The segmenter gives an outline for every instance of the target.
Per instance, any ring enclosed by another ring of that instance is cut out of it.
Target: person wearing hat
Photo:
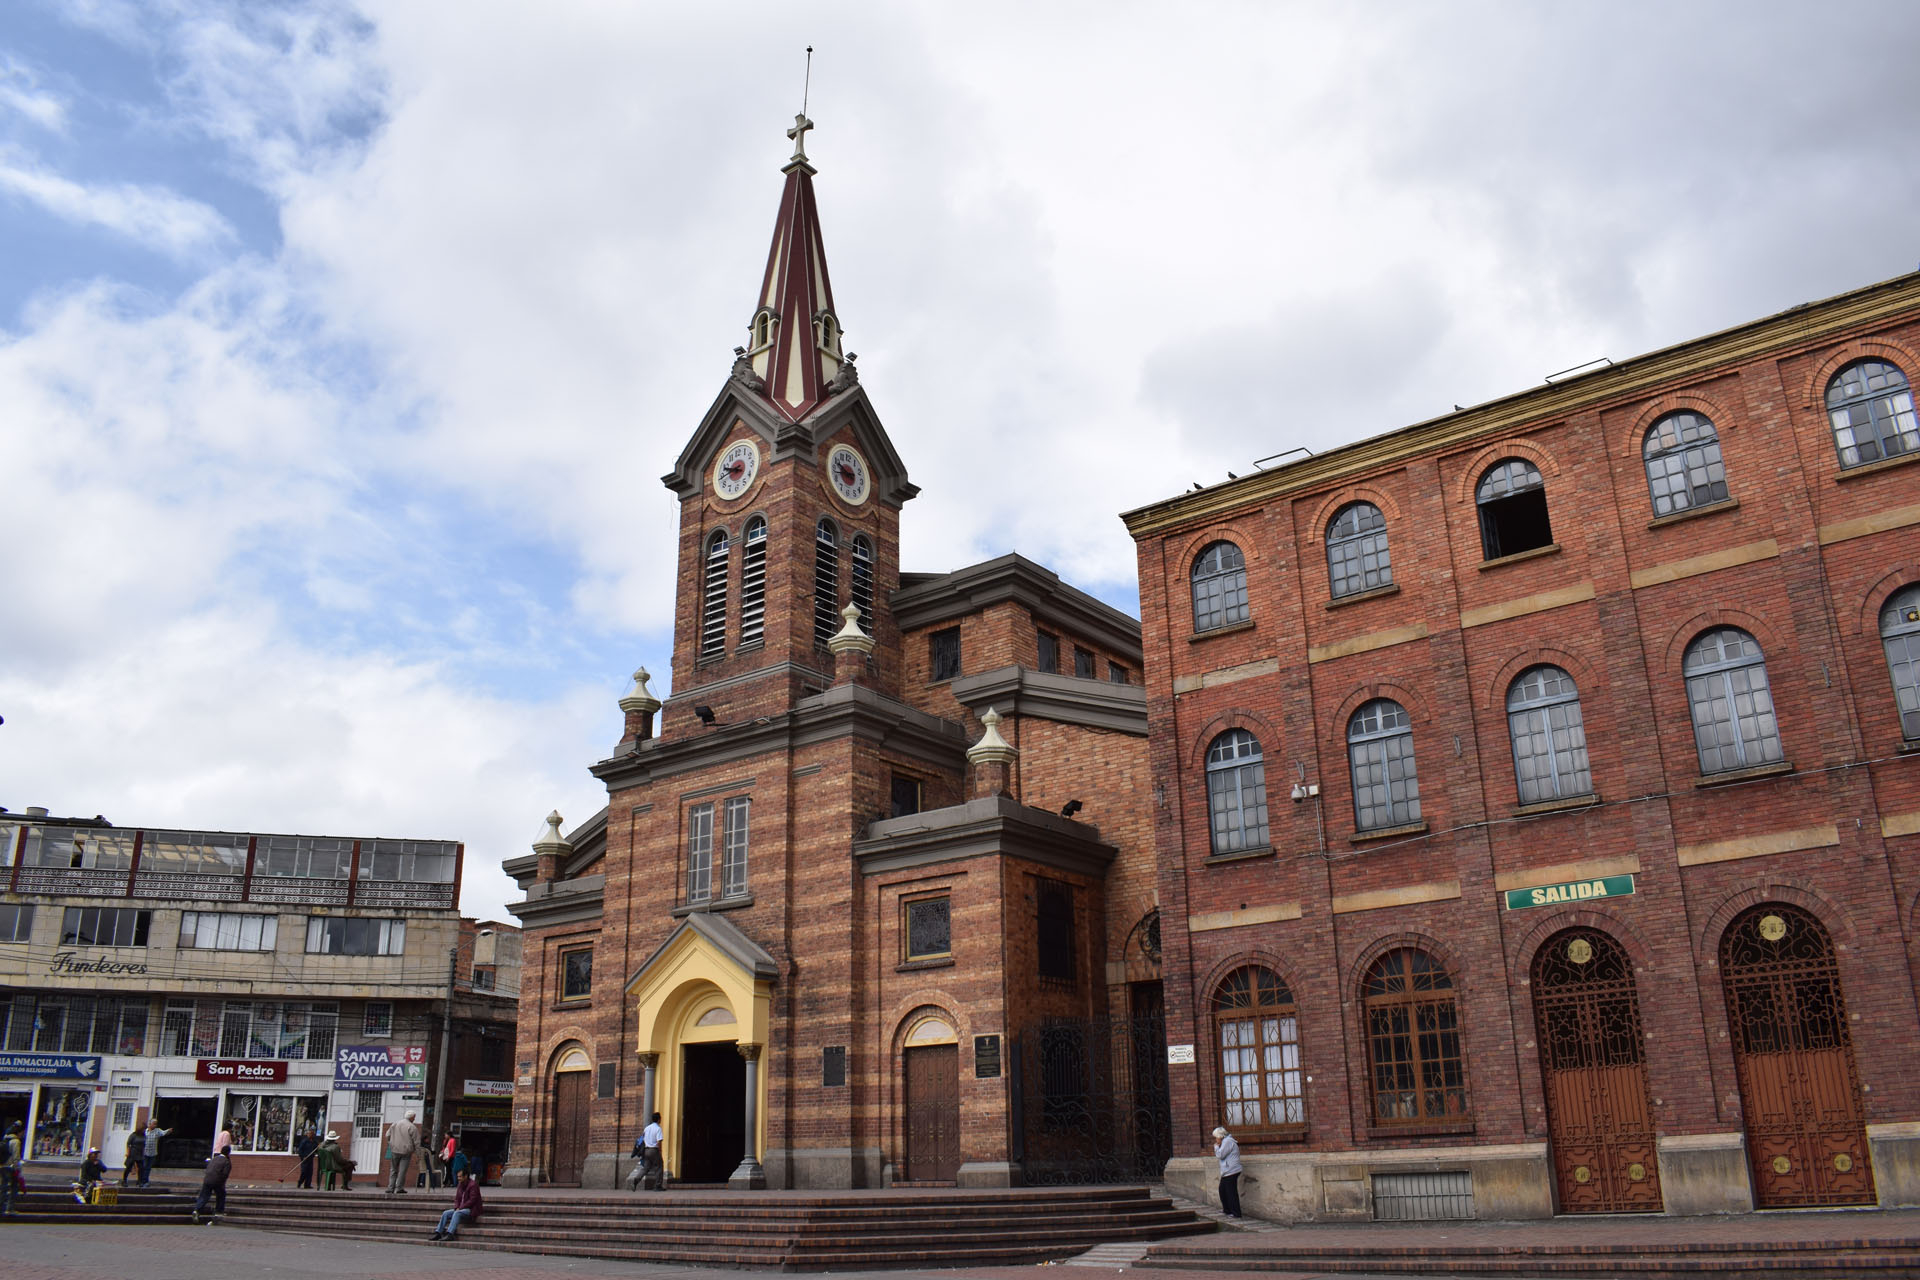
[[[99,1149],[95,1147],[89,1149],[80,1167],[78,1180],[72,1183],[74,1197],[77,1203],[88,1203],[94,1188],[104,1179],[105,1169],[100,1157]]]
[[[4,1137],[0,1137],[0,1216],[11,1216],[15,1214],[14,1201],[19,1188],[18,1178],[22,1156],[22,1122],[15,1121],[7,1126]]]
[[[355,1165],[353,1160],[342,1151],[337,1132],[329,1130],[317,1151],[318,1167],[317,1187],[326,1188],[334,1175],[338,1173],[340,1189],[351,1190],[352,1175]]]
[[[1219,1164],[1219,1194],[1223,1213],[1229,1218],[1238,1219],[1242,1216],[1237,1184],[1243,1170],[1237,1142],[1225,1127],[1216,1127],[1212,1132],[1214,1154]]]

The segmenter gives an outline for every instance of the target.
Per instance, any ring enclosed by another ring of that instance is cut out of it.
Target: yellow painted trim
[[[1397,628],[1370,633],[1327,645],[1309,647],[1307,660],[1312,664],[1422,639],[1428,635],[1428,628],[1423,622]]]
[[[1278,657],[1256,661],[1194,675],[1177,677],[1174,682],[1174,694],[1180,694],[1232,683],[1247,679],[1276,673],[1279,669]]]
[[[1776,540],[1770,538],[1755,542],[1661,564],[1630,573],[1630,584],[1633,589],[1639,589],[1727,568],[1777,557],[1780,549]]]
[[[1570,586],[1462,611],[1460,625],[1463,630],[1590,600],[1595,597],[1595,588],[1590,580]]]
[[[1675,851],[1680,866],[1692,866],[1737,860],[1786,852],[1831,846],[1838,844],[1838,830],[1832,823],[1818,826],[1774,832],[1722,841],[1682,846]]]
[[[1826,545],[1920,523],[1920,503],[1907,506],[1889,509],[1866,516],[1819,526],[1817,533],[1819,544]]]
[[[1517,889],[1618,875],[1639,873],[1642,867],[1636,855],[1536,867],[1496,875],[1495,888],[1502,892]]]
[[[1883,837],[1890,837],[1920,834],[1920,811],[1906,813],[1885,815],[1881,819],[1881,833]]]
[[[1461,886],[1456,880],[1414,885],[1335,896],[1332,901],[1332,913],[1345,914],[1382,908],[1461,898]]]
[[[1201,932],[1299,919],[1302,913],[1301,905],[1296,901],[1239,910],[1230,910],[1190,915],[1189,932]]]

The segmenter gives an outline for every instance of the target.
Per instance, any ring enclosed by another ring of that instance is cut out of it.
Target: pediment
[[[873,469],[874,500],[896,507],[918,494],[862,386],[856,385],[831,397],[799,423],[786,421],[770,403],[736,379],[729,379],[676,461],[674,469],[661,480],[683,500],[701,492],[707,466],[729,436],[736,422],[742,422],[762,438],[773,461],[799,456],[811,462],[817,460],[824,443],[848,430]]]
[[[778,975],[778,964],[770,954],[724,917],[697,910],[684,918],[668,937],[627,981],[626,992],[644,994],[661,970],[671,967],[682,952],[694,948],[713,956],[732,968],[749,984],[768,981]]]

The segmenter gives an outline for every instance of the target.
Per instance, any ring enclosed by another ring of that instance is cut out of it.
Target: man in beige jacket
[[[420,1136],[415,1113],[408,1111],[404,1120],[393,1125],[389,1130],[387,1144],[390,1160],[389,1182],[386,1194],[407,1194],[405,1184],[413,1157],[420,1147]]]

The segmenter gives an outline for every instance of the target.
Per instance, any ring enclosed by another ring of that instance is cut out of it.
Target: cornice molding
[[[1145,738],[1148,732],[1145,686],[1036,672],[1017,665],[954,679],[950,686],[953,695],[977,715],[990,707],[1010,716],[1030,716],[1063,723],[1111,730]]]
[[[789,422],[761,397],[746,391],[737,381],[730,378],[704,416],[662,483],[684,501],[699,497],[706,487],[706,465],[739,420],[755,431],[769,448],[769,463],[797,457],[815,466],[821,444],[841,430],[848,427],[873,469],[873,500],[898,508],[918,493],[863,387],[857,385],[832,397],[799,422]]]
[[[943,574],[917,578],[894,593],[890,601],[896,623],[905,631],[956,619],[998,603],[1012,601],[1030,610],[1036,618],[1099,645],[1138,664],[1143,660],[1138,620],[1063,581],[1055,572],[1015,552]]]
[[[866,837],[853,842],[854,863],[865,876],[953,861],[990,856],[1017,858],[1092,878],[1102,877],[1115,858],[1118,850],[1100,840],[1097,828],[1024,805],[1004,795],[994,795],[955,806],[870,824]]]

